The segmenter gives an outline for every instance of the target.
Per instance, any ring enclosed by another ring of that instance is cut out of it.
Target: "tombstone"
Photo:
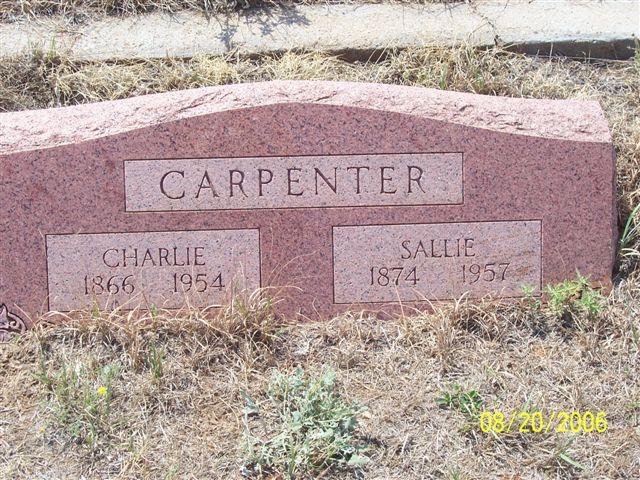
[[[0,243],[0,321],[5,334],[29,324],[48,310],[67,312],[97,305],[101,308],[209,306],[222,304],[240,291],[266,287],[266,293],[281,298],[277,309],[291,320],[324,318],[347,310],[394,311],[399,303],[424,307],[431,302],[466,297],[519,297],[526,286],[538,295],[545,285],[574,277],[578,271],[603,286],[610,285],[616,244],[615,158],[607,122],[597,102],[503,98],[379,84],[287,81],[215,87],[63,108],[0,114],[0,152],[2,237]]]

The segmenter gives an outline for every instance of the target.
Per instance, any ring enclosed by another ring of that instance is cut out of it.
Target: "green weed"
[[[147,361],[154,378],[157,380],[162,379],[164,371],[163,365],[164,361],[164,353],[163,349],[159,348],[155,343],[150,343]]]
[[[108,430],[112,408],[113,390],[113,382],[121,368],[116,364],[110,364],[99,367],[92,370],[80,364],[71,366],[64,363],[57,369],[53,371],[47,369],[45,361],[41,358],[39,371],[34,375],[47,391],[47,404],[53,414],[54,426],[68,435],[72,440],[90,447],[95,447],[101,434]]]
[[[587,277],[577,273],[576,280],[569,280],[553,285],[549,285],[544,289],[548,296],[548,304],[552,312],[559,317],[579,313],[585,313],[589,315],[595,315],[601,313],[604,307],[605,298],[596,290],[592,288]]]
[[[91,316],[93,320],[99,320],[101,317],[101,310],[97,302],[94,302],[92,307],[91,310]]]
[[[149,314],[152,320],[154,320],[154,321],[158,319],[160,313],[158,308],[157,305],[153,304],[151,304],[149,308]]]
[[[575,440],[575,437],[569,437],[565,439],[561,439],[554,453],[556,458],[559,463],[564,463],[578,470],[584,470],[585,468],[582,464],[573,458],[570,454],[569,449]]]
[[[276,473],[290,479],[305,475],[315,475],[338,467],[359,467],[369,460],[364,454],[366,446],[356,442],[355,431],[358,424],[357,416],[366,410],[360,405],[346,402],[335,390],[336,374],[329,369],[318,377],[307,376],[301,368],[290,373],[277,371],[270,380],[264,409],[260,407],[245,393],[245,419],[248,460],[245,469],[248,473],[261,474]],[[266,439],[260,439],[253,435],[249,428],[249,416],[260,415],[262,421],[273,420]]]
[[[535,291],[535,287],[528,285],[521,285],[521,289],[524,299],[525,305],[532,309],[537,310],[541,307],[541,303],[540,298],[534,295]]]
[[[463,391],[462,387],[456,384],[452,392],[443,392],[441,396],[436,399],[436,403],[439,407],[457,410],[461,412],[468,420],[475,421],[480,415],[484,402],[477,390]]]
[[[631,320],[631,332],[632,340],[635,346],[636,350],[640,350],[640,332],[636,326],[633,322],[633,320]]]
[[[619,240],[618,249],[619,255],[623,257],[628,257],[632,256],[636,257],[640,256],[640,251],[633,247],[640,235],[640,204],[638,204],[631,212],[626,222]]]

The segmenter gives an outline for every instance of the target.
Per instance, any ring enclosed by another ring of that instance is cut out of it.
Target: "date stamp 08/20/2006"
[[[525,411],[515,411],[508,414],[498,410],[492,411],[488,410],[482,412],[479,417],[479,426],[482,432],[499,434],[516,433],[548,433],[552,432],[565,433],[603,433],[607,431],[608,427],[605,410],[596,412],[588,411],[583,412],[577,411],[553,411],[548,414],[538,411],[531,412]]]

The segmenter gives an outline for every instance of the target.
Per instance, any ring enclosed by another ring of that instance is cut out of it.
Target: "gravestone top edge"
[[[323,105],[355,110],[361,109],[403,114],[469,127],[511,134],[573,141],[611,143],[611,136],[606,118],[598,102],[580,100],[529,99],[483,95],[407,86],[370,83],[319,81],[271,81],[265,82],[227,85],[139,96],[126,99],[57,108],[0,113],[0,156],[78,143],[181,120],[223,112],[291,104]]]

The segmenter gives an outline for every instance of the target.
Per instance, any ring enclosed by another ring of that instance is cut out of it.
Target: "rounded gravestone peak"
[[[55,147],[123,133],[160,124],[227,111],[255,108],[275,107],[286,104],[329,105],[350,110],[359,109],[376,110],[433,119],[438,121],[511,134],[532,136],[553,139],[609,143],[611,139],[606,119],[600,106],[596,101],[531,99],[491,96],[431,89],[420,87],[365,83],[322,81],[271,81],[266,82],[218,86],[148,95],[126,99],[74,106],[0,114],[0,154],[6,154]]]

